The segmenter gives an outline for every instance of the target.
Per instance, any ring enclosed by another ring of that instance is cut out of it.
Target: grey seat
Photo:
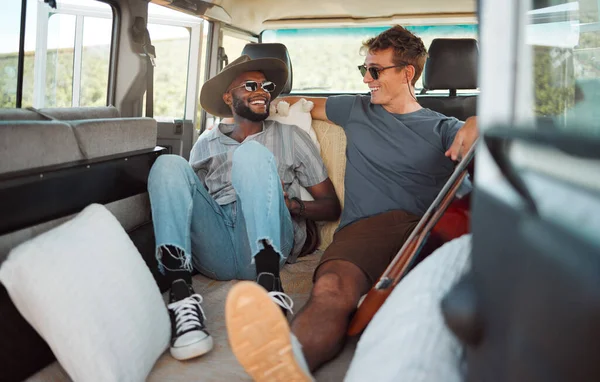
[[[60,121],[95,119],[103,119],[120,118],[120,112],[113,106],[106,106],[104,107],[80,107],[58,108],[42,108],[38,112],[24,108],[6,108],[0,109],[0,121],[41,121],[49,119],[44,116],[44,114]]]
[[[276,58],[281,60],[287,65],[289,74],[287,82],[284,84],[275,84],[278,86],[284,86],[280,96],[284,96],[290,93],[292,89],[293,79],[292,63],[287,49],[285,45],[280,43],[259,43],[261,44],[250,43],[245,46],[242,52],[242,55],[248,55],[251,59],[268,58]]]
[[[456,90],[477,90],[478,44],[476,39],[433,39],[429,50],[429,57],[426,63],[423,74],[423,84],[424,88],[417,98],[422,106],[446,115],[451,116],[463,121],[469,117],[476,115],[477,95],[458,95]],[[448,95],[428,94],[426,93],[433,90],[448,90]]]

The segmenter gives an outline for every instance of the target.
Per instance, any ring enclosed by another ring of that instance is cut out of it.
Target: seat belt
[[[156,53],[155,48],[152,44],[149,32],[146,26],[145,20],[141,17],[136,17],[132,29],[133,40],[142,46],[143,54],[147,58],[146,73],[146,105],[145,116],[151,118],[153,117],[154,73],[154,68],[156,65]]]

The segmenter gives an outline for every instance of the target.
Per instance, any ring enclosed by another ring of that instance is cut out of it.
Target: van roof
[[[257,34],[266,29],[290,28],[320,26],[359,25],[388,25],[396,23],[401,23],[405,25],[441,23],[476,23],[476,0],[456,0],[452,1],[442,0],[379,0],[375,1],[357,0],[313,0],[293,1],[271,0],[222,0],[220,1],[208,1],[222,7],[231,17],[232,25],[241,29]],[[164,0],[151,0],[156,3],[164,3]]]

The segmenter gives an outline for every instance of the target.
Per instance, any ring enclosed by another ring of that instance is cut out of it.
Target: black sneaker
[[[285,317],[288,312],[293,316],[293,301],[288,295],[284,293],[280,278],[275,276],[271,273],[265,272],[261,272],[257,277],[256,282],[266,290],[268,294],[272,301],[280,307]]]
[[[202,298],[199,294],[195,294],[192,288],[184,280],[180,279],[173,282],[170,293],[170,302],[168,306],[171,322],[172,331],[170,352],[173,357],[178,360],[184,360],[200,356],[210,351],[213,347],[213,339],[207,331],[204,324],[205,319],[205,315],[201,306]]]

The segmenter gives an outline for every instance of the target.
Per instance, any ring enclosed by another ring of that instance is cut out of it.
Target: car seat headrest
[[[290,59],[288,51],[285,45],[280,43],[250,43],[243,48],[242,55],[248,55],[251,59],[266,58],[276,58],[281,60],[288,66],[288,81],[284,84],[275,84],[278,86],[284,86],[281,95],[289,94],[292,88],[293,75],[291,59]]]
[[[429,56],[426,63],[423,74],[423,85],[425,89],[430,90],[448,89],[452,90],[461,89],[476,89],[478,86],[477,82],[478,62],[478,44],[476,39],[446,39],[440,38],[433,40],[429,49]]]

